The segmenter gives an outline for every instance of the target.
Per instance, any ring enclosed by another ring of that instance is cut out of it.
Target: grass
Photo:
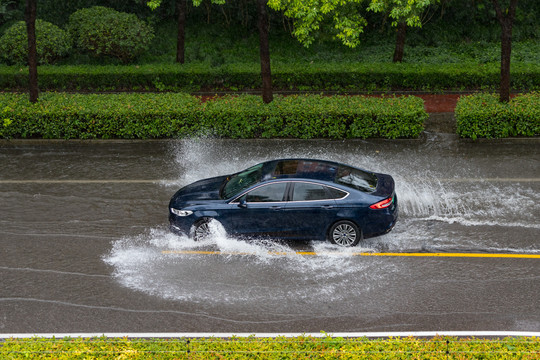
[[[217,359],[222,358],[245,359],[428,359],[537,359],[540,355],[540,339],[533,337],[522,337],[498,339],[459,338],[451,337],[417,338],[413,337],[384,339],[316,337],[303,336],[292,338],[281,337],[275,338],[186,338],[164,339],[92,338],[76,338],[50,339],[46,338],[8,339],[0,345],[0,358],[5,359],[146,359]]]

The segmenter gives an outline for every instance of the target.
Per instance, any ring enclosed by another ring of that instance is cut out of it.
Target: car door
[[[260,185],[250,190],[230,203],[230,207],[227,216],[227,223],[226,230],[232,233],[249,237],[265,235],[272,237],[281,237],[284,229],[283,224],[286,215],[284,211],[287,198],[288,182],[283,181]]]
[[[335,221],[337,212],[336,201],[333,199],[337,196],[331,192],[327,186],[318,183],[306,182],[293,182],[291,190],[291,198],[286,207],[287,220],[290,227],[294,229],[294,237],[304,239],[325,239],[327,228]]]

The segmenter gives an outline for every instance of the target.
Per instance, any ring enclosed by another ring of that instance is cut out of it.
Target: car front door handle
[[[280,206],[271,206],[272,211],[273,210],[277,210],[275,211],[280,210],[283,208]]]

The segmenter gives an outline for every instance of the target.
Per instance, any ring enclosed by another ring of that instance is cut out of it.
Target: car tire
[[[335,223],[331,226],[328,235],[328,240],[333,244],[344,247],[351,247],[355,246],[362,240],[363,236],[361,231],[356,224],[350,221],[346,220],[342,220]]]
[[[205,218],[196,222],[193,226],[191,232],[191,238],[195,241],[202,241],[207,239],[211,236],[211,232],[209,224],[210,223],[210,219],[209,218]]]

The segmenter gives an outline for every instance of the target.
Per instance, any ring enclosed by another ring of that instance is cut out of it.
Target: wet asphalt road
[[[473,142],[455,139],[452,135],[431,135],[420,141],[351,141],[199,140],[134,142],[0,141],[0,333],[89,332],[213,332],[478,331],[540,331],[540,258],[397,256],[393,257],[354,256],[324,243],[241,242],[218,233],[206,244],[171,235],[167,229],[167,207],[169,198],[179,187],[198,179],[233,172],[269,158],[297,156],[330,159],[394,175],[401,209],[399,223],[390,234],[367,241],[354,252],[411,253],[540,254],[540,140],[530,139]],[[295,251],[315,252],[317,256],[296,255]],[[221,252],[204,255],[195,251]]]

